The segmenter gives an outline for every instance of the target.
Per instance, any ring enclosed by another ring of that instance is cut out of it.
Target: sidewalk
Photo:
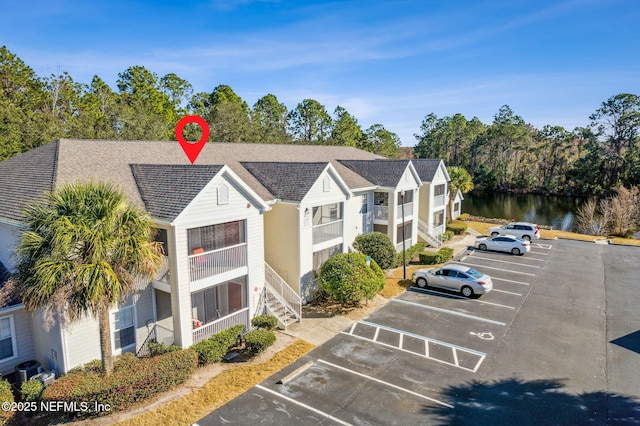
[[[341,332],[350,327],[356,322],[385,304],[388,300],[378,295],[374,300],[370,301],[368,306],[364,309],[360,310],[358,318],[353,318],[337,315],[330,317],[315,318],[303,316],[302,321],[289,326],[288,329],[281,332],[290,336],[307,341],[317,346],[322,344]],[[472,229],[468,229],[466,235],[462,236],[456,236],[452,240],[444,242],[442,246],[453,248],[455,257],[467,251],[469,247],[473,247],[475,240],[482,235],[478,232]],[[439,249],[428,247],[425,251],[436,251]]]

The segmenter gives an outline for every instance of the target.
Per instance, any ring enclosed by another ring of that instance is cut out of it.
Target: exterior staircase
[[[418,223],[418,236],[426,241],[429,245],[433,247],[438,248],[442,245],[442,233],[435,233],[435,228],[420,220]]]
[[[280,328],[286,329],[290,324],[302,321],[302,302],[300,297],[269,265],[265,263],[265,304],[267,313],[274,315],[278,320]]]

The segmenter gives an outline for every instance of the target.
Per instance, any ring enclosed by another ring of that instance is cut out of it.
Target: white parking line
[[[493,276],[492,275],[492,280],[497,280],[516,284],[529,286],[531,284],[524,282],[518,281],[501,278]]]
[[[256,388],[270,393],[289,402],[291,402],[325,417],[326,418],[334,421],[342,425],[348,426],[352,426],[352,424],[341,420],[329,414],[308,405],[286,396],[280,393],[260,385],[256,385]]]
[[[496,270],[518,274],[530,276],[534,276],[537,274],[514,271],[509,269],[508,269],[492,267],[472,263],[468,262],[465,261],[464,264],[467,265],[476,266],[483,269],[489,269]]]
[[[396,299],[391,299],[390,302],[396,303],[400,303],[415,306],[421,308],[438,312],[445,313],[466,318],[484,322],[497,325],[503,326],[507,325],[505,323],[488,319],[475,316],[455,311],[448,310],[427,305]]]
[[[525,267],[536,268],[540,268],[540,266],[530,265],[525,264],[516,262],[508,261],[480,256],[473,256],[473,258],[487,260],[493,262],[497,262],[511,264]]]
[[[552,247],[553,246],[549,244],[537,243],[531,243],[531,246],[543,249],[550,250]]]
[[[513,292],[502,290],[497,289],[494,287],[492,291],[502,293],[514,295],[519,296],[523,296],[523,294]]]
[[[495,257],[481,256],[479,256],[479,252],[475,252],[472,254],[468,256],[472,256],[475,258],[483,259],[488,260],[496,260]],[[536,259],[527,257],[523,257],[522,260],[543,262],[546,260],[540,259]],[[496,254],[500,256],[504,256],[505,258],[510,257],[513,255],[508,255]]]
[[[470,301],[467,297],[459,296],[454,294],[444,293],[432,290],[416,288],[411,286],[408,290],[409,291],[415,292],[423,294],[430,294],[438,296],[445,295],[445,296],[461,300]],[[473,300],[473,303],[483,304],[487,305],[491,305],[511,309],[515,309],[515,307],[509,306],[487,301],[481,300]]]
[[[332,363],[321,359],[317,361],[335,368],[364,378],[393,388],[407,393],[449,408],[454,408],[454,406],[445,402],[434,399],[420,394],[399,386],[393,384],[388,382],[383,381],[374,377],[363,374],[358,372]]]

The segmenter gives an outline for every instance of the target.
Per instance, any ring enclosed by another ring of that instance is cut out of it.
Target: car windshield
[[[475,279],[480,279],[483,275],[483,274],[473,269],[468,269],[468,270],[464,272]]]

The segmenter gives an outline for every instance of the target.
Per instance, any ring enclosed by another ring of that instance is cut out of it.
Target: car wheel
[[[516,248],[512,248],[511,253],[511,254],[516,255],[520,255],[521,253],[520,249]]]
[[[471,287],[467,286],[463,286],[461,290],[461,294],[465,297],[470,298],[474,295],[473,289]]]
[[[428,287],[428,284],[426,279],[421,277],[417,279],[416,282],[419,287],[424,288]]]
[[[478,246],[479,250],[483,251],[487,250],[487,248],[486,244],[481,244]]]
[[[530,242],[531,241],[531,237],[527,235],[524,235],[522,238],[522,239]]]
[[[491,235],[493,237],[497,236],[500,234],[497,232],[492,232]]]

